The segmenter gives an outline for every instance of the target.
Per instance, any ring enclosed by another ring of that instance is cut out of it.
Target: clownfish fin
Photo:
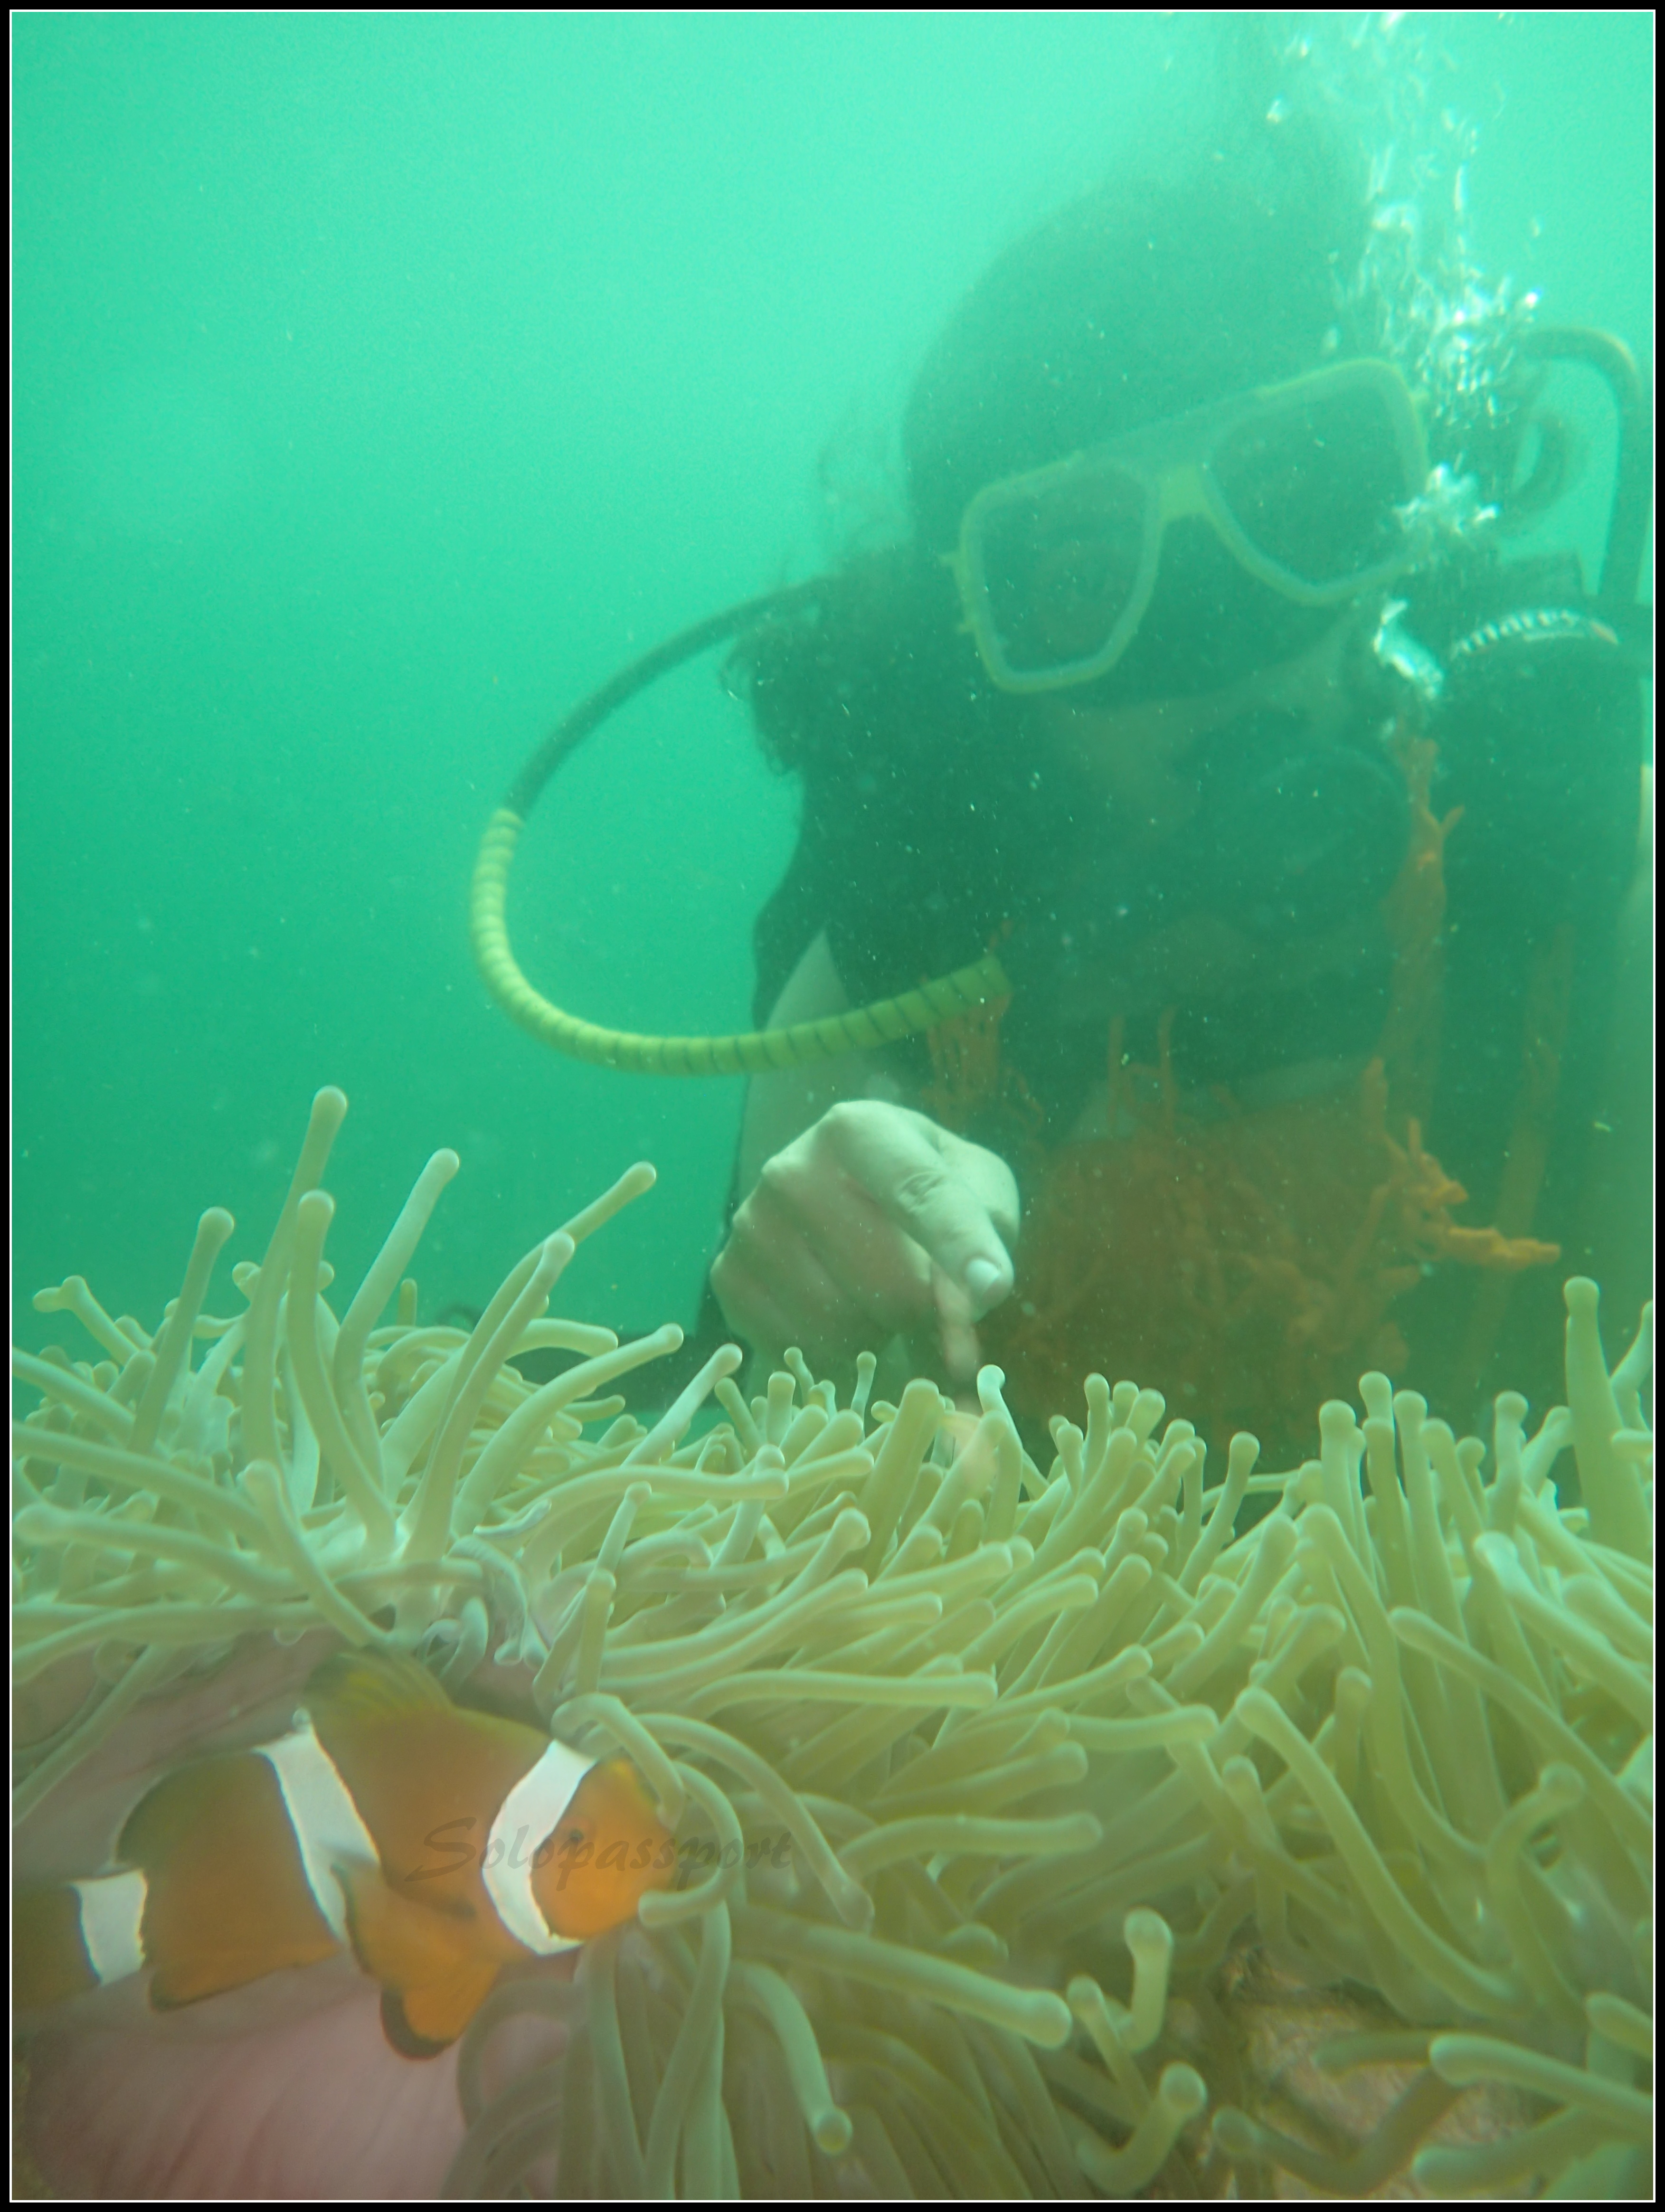
[[[404,1716],[417,1711],[453,1711],[452,1703],[437,1680],[416,1661],[399,1655],[346,1651],[324,1660],[309,1678],[304,1698],[307,1710],[327,1725],[330,1720],[353,1722]]]
[[[375,1868],[344,1862],[335,1869],[346,1899],[349,1938],[359,1964],[383,1989],[383,2020],[391,2043],[408,2057],[432,2056],[461,2034],[494,1984],[503,1960],[484,1941],[477,1918],[438,1911],[412,1901],[392,1889]]]
[[[384,2034],[391,2047],[406,2057],[418,2060],[436,2057],[450,2046],[466,2025],[466,2019],[453,2031],[432,2037],[418,2033],[412,2025],[404,1996],[384,1988],[380,1999],[380,2014]],[[477,2008],[477,2000],[468,2016]]]

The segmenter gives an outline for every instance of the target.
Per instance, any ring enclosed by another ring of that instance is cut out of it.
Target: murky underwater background
[[[994,251],[1104,173],[1185,145],[1202,112],[1204,18],[999,14],[637,16],[32,15],[14,20],[14,1287],[86,1272],[113,1310],[157,1320],[207,1203],[238,1214],[231,1255],[258,1255],[281,1199],[313,1090],[338,1081],[354,1104],[331,1178],[343,1203],[331,1254],[354,1281],[430,1150],[453,1143],[465,1166],[422,1246],[424,1303],[485,1299],[514,1257],[638,1156],[659,1164],[660,1191],[582,1254],[568,1305],[628,1329],[692,1317],[728,1183],[742,1085],[629,1078],[575,1066],[533,1044],[488,1005],[468,956],[464,902],[475,842],[511,774],[558,714],[624,659],[705,612],[822,566],[852,528],[881,522],[901,398],[930,337]],[[785,866],[795,808],[704,661],[651,693],[565,771],[533,818],[511,887],[517,950],[550,996],[600,1022],[658,1031],[749,1026],[750,920]],[[1469,180],[1481,259],[1541,291],[1547,319],[1595,321],[1644,346],[1651,329],[1651,17],[1561,14],[1423,18],[1450,64],[1435,93],[1480,126]],[[1595,420],[1587,480],[1556,525],[1595,556],[1611,455]],[[52,1332],[25,1306],[23,1342]]]

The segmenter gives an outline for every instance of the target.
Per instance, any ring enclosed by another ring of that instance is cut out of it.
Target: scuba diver
[[[1630,1318],[1647,1268],[1646,1072],[1623,1127],[1626,1042],[1641,1053],[1646,953],[1630,897],[1641,819],[1643,726],[1634,629],[1650,463],[1640,380],[1618,342],[1504,313],[1465,331],[1405,316],[1359,193],[1318,139],[1286,128],[1273,153],[1170,183],[1098,191],[1004,252],[951,319],[920,374],[902,426],[910,524],[906,539],[684,634],[584,704],[529,766],[489,832],[475,885],[475,949],[494,994],[535,1034],[613,1066],[750,1073],[727,1224],[688,1362],[732,1334],[770,1366],[792,1345],[845,1390],[863,1348],[883,1353],[878,1389],[923,1370],[963,1395],[992,1358],[1021,1422],[1075,1408],[1089,1370],[1155,1387],[1212,1443],[1246,1427],[1269,1453],[1310,1449],[1317,1406],[1381,1366],[1460,1419],[1503,1382],[1559,1396],[1562,1278],[1595,1272]],[[626,1039],[550,1006],[513,964],[503,888],[519,824],[560,758],[643,683],[728,635],[730,685],[748,701],[765,751],[804,788],[797,850],[756,926],[757,1034],[733,1039]],[[1568,440],[1534,404],[1551,360],[1571,356],[1607,379],[1621,428],[1606,564],[1592,592],[1573,553],[1508,557],[1511,538],[1559,495]]]

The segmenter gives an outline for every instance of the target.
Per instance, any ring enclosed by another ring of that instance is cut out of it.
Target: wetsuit
[[[1561,1279],[1588,1266],[1582,1211],[1599,1137],[1617,921],[1636,855],[1642,745],[1639,685],[1615,639],[1589,612],[1571,559],[1498,568],[1413,599],[1406,622],[1444,679],[1437,698],[1384,683],[1374,665],[1348,741],[1317,753],[1275,718],[1251,717],[1198,744],[1196,817],[1165,847],[1143,847],[1085,779],[1060,763],[937,758],[929,775],[895,755],[807,771],[798,848],[756,927],[758,1025],[819,931],[853,1003],[892,994],[996,946],[1016,988],[998,1018],[889,1048],[904,1097],[1007,1160],[1018,1176],[1026,1217],[1014,1295],[984,1330],[1028,1420],[1070,1407],[1091,1369],[1157,1386],[1207,1434],[1253,1424],[1270,1452],[1311,1437],[1317,1402],[1380,1363],[1460,1421],[1503,1383],[1559,1396]],[[1256,951],[1243,982],[1168,991],[1149,951],[1201,918],[1222,922]],[[1279,1097],[1283,1071],[1330,1069],[1328,1085]],[[723,1330],[710,1291],[690,1356]],[[1105,1095],[1096,1132],[1080,1133],[1097,1089]],[[1233,1362],[1208,1356],[1240,1322]]]

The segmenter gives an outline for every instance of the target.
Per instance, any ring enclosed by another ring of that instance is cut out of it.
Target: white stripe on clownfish
[[[583,1939],[560,1936],[550,1929],[532,1892],[535,1851],[555,1834],[594,1763],[553,1739],[541,1758],[507,1793],[491,1826],[483,1861],[483,1879],[490,1900],[508,1933],[535,1954],[550,1956],[578,1946]]]
[[[111,1984],[141,1971],[145,1964],[142,1936],[142,1919],[148,1887],[144,1875],[135,1869],[116,1874],[73,1881],[69,1886],[80,1898],[80,1935],[94,1975],[100,1984]]]
[[[374,1869],[380,1862],[377,1848],[340,1773],[318,1739],[308,1715],[303,1710],[291,1735],[255,1749],[274,1769],[313,1899],[338,1943],[346,1948],[349,1939],[346,1899],[335,1868],[343,1861],[362,1861]]]

